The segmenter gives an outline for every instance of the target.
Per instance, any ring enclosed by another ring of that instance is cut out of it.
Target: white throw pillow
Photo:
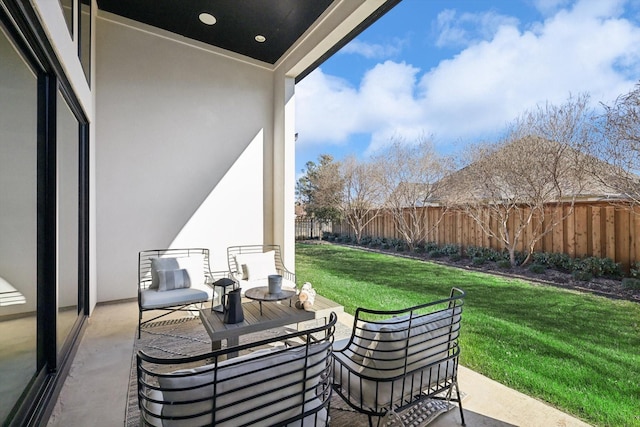
[[[189,288],[191,284],[189,276],[185,269],[176,269],[174,270],[160,270],[157,272],[159,281],[158,291],[168,291],[176,289]]]
[[[255,280],[264,279],[273,274],[278,274],[275,262],[275,250],[262,253],[242,254],[236,256],[236,264],[241,266],[243,272],[246,271],[243,275],[243,280]]]
[[[191,255],[188,257],[180,258],[176,258],[180,269],[185,269],[189,277],[190,282],[192,286],[196,286],[201,285],[205,283],[205,279],[204,256],[200,254],[195,255]]]

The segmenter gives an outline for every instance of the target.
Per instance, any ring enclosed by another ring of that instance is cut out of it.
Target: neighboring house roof
[[[536,197],[552,200],[578,199],[583,200],[618,200],[626,198],[623,193],[612,191],[612,185],[606,185],[592,174],[597,170],[605,182],[611,182],[617,174],[614,166],[596,158],[556,142],[536,137],[527,137],[507,145],[487,155],[443,179],[431,200],[436,201],[464,202],[472,200],[485,199],[489,201]]]
[[[400,182],[388,198],[388,204],[397,205],[398,203],[402,203],[409,207],[420,207],[433,205],[434,199],[433,201],[434,184],[407,182]]]

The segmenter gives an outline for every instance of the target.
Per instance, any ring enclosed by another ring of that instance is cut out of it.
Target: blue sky
[[[424,136],[431,136],[442,153],[454,153],[470,142],[495,138],[506,124],[527,110],[548,102],[560,105],[572,94],[589,93],[595,109],[602,102],[610,104],[618,95],[629,92],[640,79],[640,0],[403,0],[399,4],[354,40],[296,85],[296,171],[299,175],[308,160],[316,161],[320,154],[331,154],[338,160],[352,154],[365,159],[395,138],[411,143]]]

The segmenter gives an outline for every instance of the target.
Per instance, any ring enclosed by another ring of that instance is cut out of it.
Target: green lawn
[[[482,273],[477,273],[427,262],[397,257],[338,246],[298,244],[296,248],[296,271],[298,283],[311,282],[319,293],[344,305],[347,312],[353,314],[358,306],[379,309],[403,308],[446,297],[453,286],[462,288],[466,293],[461,338],[461,364],[522,392],[544,401],[589,423],[600,426],[640,426],[640,304],[609,299]]]

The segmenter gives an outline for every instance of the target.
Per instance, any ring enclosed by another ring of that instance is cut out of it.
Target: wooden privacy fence
[[[309,239],[322,238],[322,232],[332,232],[332,226],[331,222],[321,221],[313,219],[297,217],[295,221],[295,239]]]
[[[593,256],[603,258],[607,257],[622,265],[623,269],[628,271],[630,265],[640,260],[640,208],[631,209],[627,207],[615,206],[606,202],[575,202],[572,213],[570,205],[563,206],[566,217],[554,227],[552,231],[540,240],[535,247],[535,252],[565,253],[573,257]],[[447,211],[442,207],[424,207],[427,211],[425,216],[428,225],[437,224],[429,233],[427,239],[440,245],[455,244],[465,247],[470,246],[479,246],[502,250],[503,246],[501,242],[487,236],[473,219],[463,212],[451,210]],[[390,238],[403,238],[397,231],[391,214],[382,212],[366,227],[362,235],[366,236]],[[333,225],[332,232],[353,235],[353,231],[345,221]],[[531,225],[519,241],[517,251],[524,251],[532,231]],[[492,230],[497,230],[497,224],[491,223]]]

